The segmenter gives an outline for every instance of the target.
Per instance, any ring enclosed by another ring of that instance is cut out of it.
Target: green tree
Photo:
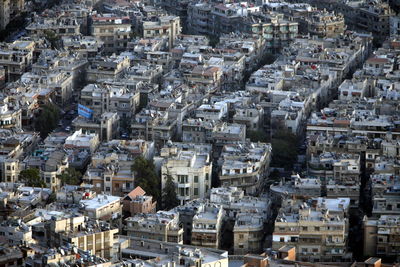
[[[272,160],[271,165],[275,167],[279,167],[287,169],[292,169],[293,165],[297,160],[297,156],[298,152],[297,153],[298,140],[297,136],[288,130],[284,129],[279,129],[274,135],[271,142],[272,148]]]
[[[246,137],[250,139],[253,142],[267,142],[268,140],[268,135],[264,132],[266,131],[258,130],[254,131],[252,130],[248,130],[246,134]]]
[[[64,186],[65,184],[72,185],[79,185],[81,182],[82,174],[74,168],[70,167],[71,168],[68,168],[61,174],[57,176],[61,181],[61,182]]]
[[[208,36],[209,40],[209,45],[214,48],[217,46],[220,40],[219,36],[215,35],[210,35]]]
[[[159,200],[160,196],[160,188],[159,178],[155,170],[155,167],[153,161],[145,159],[143,156],[140,156],[135,159],[133,164],[132,169],[135,175],[135,186],[139,186],[150,195],[152,195],[155,199]]]
[[[35,168],[28,168],[30,169],[22,170],[19,175],[19,179],[25,183],[25,185],[33,187],[46,187],[46,186],[45,182],[41,179],[39,170]]]
[[[168,210],[173,208],[179,205],[180,203],[179,199],[177,197],[175,185],[171,176],[171,175],[168,174],[164,189],[163,188],[162,195],[162,200],[163,208]]]
[[[50,30],[45,30],[44,33],[46,39],[50,42],[52,50],[53,49],[55,49],[59,47],[60,38],[54,31]]]
[[[58,122],[60,118],[59,111],[58,107],[53,104],[47,104],[42,107],[39,115],[36,119],[35,124],[35,129],[40,132],[40,136],[44,139],[47,135],[57,127]]]

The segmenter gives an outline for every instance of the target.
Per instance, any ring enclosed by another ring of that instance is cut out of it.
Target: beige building
[[[115,152],[107,153],[108,152],[103,150],[96,153],[92,156],[92,161],[87,170],[83,178],[84,181],[93,185],[93,189],[98,193],[104,192],[104,193],[117,196],[123,196],[134,188],[134,174],[131,169],[133,159],[128,153],[119,153]]]
[[[183,267],[187,266],[210,267],[228,267],[229,260],[227,251],[201,247],[197,247],[182,245],[177,245],[176,243],[164,242],[134,237],[124,236],[120,236],[121,246],[120,254],[121,258],[129,260],[130,259],[136,259],[130,261],[137,265],[148,267],[157,265]]]
[[[269,173],[269,167],[271,156],[271,145],[266,143],[247,143],[238,145],[234,144],[230,145],[225,145],[223,148],[220,159],[221,165],[220,177],[221,184],[224,186],[234,186],[242,189],[248,194],[255,194],[260,189]]]
[[[43,150],[39,149],[35,150],[32,154],[24,159],[20,166],[20,170],[32,168],[36,168],[39,169],[41,179],[46,183],[46,187],[50,188],[53,192],[61,188],[61,181],[58,176],[62,174],[69,166],[68,159],[67,155],[65,151],[58,149],[51,148]]]
[[[264,235],[264,218],[256,212],[253,213],[249,212],[245,212],[237,215],[235,223],[233,230],[234,240],[234,253],[237,255],[244,255],[248,253],[261,253],[263,244],[262,242]]]
[[[97,220],[106,220],[115,219],[121,216],[122,213],[121,198],[116,196],[104,195],[100,194],[90,199],[83,199],[79,202],[83,207],[83,211],[85,215],[92,219]]]
[[[91,34],[104,44],[104,53],[118,53],[126,50],[128,42],[130,38],[131,32],[131,27],[130,20],[128,16],[124,17],[120,17],[113,14],[105,14],[101,15],[96,15],[92,16]]]
[[[137,214],[132,217],[126,218],[126,227],[127,235],[133,237],[156,240],[166,242],[171,242],[181,244],[183,244],[183,228],[179,224],[179,213],[173,212],[161,211],[156,212],[158,213],[150,214]]]
[[[111,258],[113,255],[113,245],[116,240],[114,235],[118,234],[118,229],[112,229],[108,223],[104,222],[97,222],[93,220],[88,220],[88,217],[70,214],[66,214],[65,216],[58,216],[50,211],[52,218],[46,221],[49,225],[47,230],[49,234],[49,240],[51,246],[62,246],[68,243],[75,246],[79,249],[86,251],[90,251],[92,255],[107,258]]]
[[[201,210],[199,210],[193,218],[192,232],[191,243],[194,246],[198,246],[214,248],[219,248],[221,241],[221,237],[222,225],[224,217],[224,212],[222,206],[210,203],[203,206]]]
[[[76,130],[82,130],[82,133],[91,134],[96,134],[99,136],[99,140],[104,141],[109,141],[117,137],[119,133],[119,117],[117,113],[108,112],[104,112],[99,118],[95,119],[87,119],[79,116],[73,120],[72,124]]]
[[[364,256],[392,257],[398,261],[400,260],[400,215],[383,215],[376,219],[370,219],[365,216],[363,221],[364,239]]]
[[[141,33],[142,31],[142,37],[147,38],[151,38],[164,36],[168,37],[169,41],[169,46],[168,44],[169,49],[173,48],[174,42],[177,37],[181,32],[180,18],[176,16],[159,16],[156,21],[152,20],[144,21],[143,20],[142,25]]]
[[[128,56],[112,56],[94,60],[88,67],[86,79],[88,83],[95,83],[101,80],[110,79],[114,79],[120,77],[120,76],[124,70],[125,72],[130,65],[130,60]]]
[[[35,50],[35,42],[31,41],[16,41],[12,43],[4,45],[0,45],[0,66],[3,66],[5,68],[6,76],[6,81],[13,81],[17,79],[28,70],[32,63],[34,50]]]
[[[277,250],[284,245],[296,246],[296,258],[301,261],[309,261],[313,262],[317,261],[326,262],[350,260],[352,255],[347,250],[347,240],[349,223],[347,217],[350,201],[348,198],[335,199],[315,198],[308,201],[286,199],[283,204],[275,221],[272,245],[273,249]]]

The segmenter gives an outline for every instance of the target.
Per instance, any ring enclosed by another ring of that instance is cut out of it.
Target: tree
[[[138,156],[134,161],[132,166],[132,170],[135,175],[135,186],[139,186],[146,192],[150,195],[152,195],[155,199],[159,200],[160,196],[159,179],[158,175],[156,174],[155,167],[153,161],[147,160],[142,156]]]
[[[60,37],[52,30],[45,30],[44,33],[46,39],[50,42],[52,50],[58,48],[60,40]]]
[[[173,208],[179,205],[180,203],[179,199],[177,197],[175,185],[173,181],[172,176],[168,174],[164,189],[163,188],[162,195],[162,200],[163,208],[168,210]]]
[[[59,179],[60,179],[62,184],[65,185],[65,184],[72,185],[79,185],[81,182],[82,174],[74,168],[70,167],[71,168],[68,168],[61,174],[56,177]]]
[[[46,104],[48,105],[44,105],[41,109],[40,114],[36,119],[35,124],[35,129],[40,132],[40,136],[44,139],[48,134],[56,128],[60,117],[60,115],[58,107],[53,104]]]
[[[297,160],[297,153],[298,155],[297,149],[298,143],[297,136],[288,130],[284,129],[279,129],[274,135],[271,142],[272,148],[272,160],[271,165],[275,167],[280,167],[288,169],[292,169],[293,165]]]
[[[41,179],[40,174],[38,169],[34,168],[29,168],[31,169],[22,170],[19,175],[19,179],[25,183],[25,185],[33,187],[46,187],[46,183]]]
[[[250,139],[251,142],[266,142],[268,141],[268,137],[265,131],[259,130],[254,130],[256,131],[250,130],[248,130],[246,134],[246,137]]]

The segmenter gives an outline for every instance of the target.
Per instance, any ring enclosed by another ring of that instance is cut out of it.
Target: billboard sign
[[[90,119],[92,118],[93,114],[93,110],[90,109],[85,106],[84,106],[80,104],[78,104],[78,115],[79,115],[85,118]]]

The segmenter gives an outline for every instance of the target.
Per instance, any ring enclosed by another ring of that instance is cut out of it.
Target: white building
[[[212,164],[210,156],[211,149],[211,145],[206,145],[184,144],[175,143],[168,145],[161,150],[161,156],[164,161],[161,168],[162,186],[162,190],[165,186],[168,176],[171,176],[175,184],[178,198],[182,205],[187,201],[199,198],[205,198],[209,193],[211,186],[211,180]]]

